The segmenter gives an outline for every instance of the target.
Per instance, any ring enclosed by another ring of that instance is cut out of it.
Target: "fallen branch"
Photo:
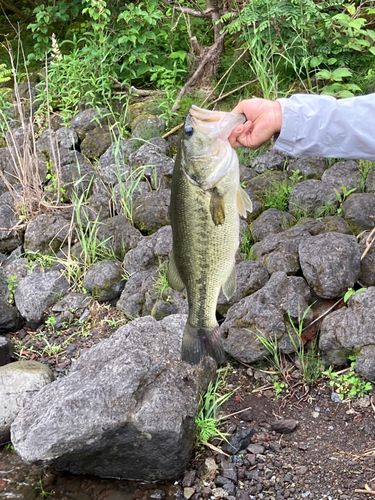
[[[127,93],[135,95],[142,97],[159,94],[162,92],[157,90],[152,90],[138,89],[133,86],[130,86],[126,84],[123,84],[118,80],[116,78],[109,75],[109,78],[116,84],[112,86],[112,88],[117,89],[124,89]]]
[[[185,7],[172,3],[167,0],[161,0],[163,4],[167,5],[168,7],[172,7],[177,11],[194,17],[203,18],[208,18],[212,17],[213,8],[208,9],[204,11],[197,11],[193,9]]]
[[[223,33],[216,41],[207,51],[191,78],[187,81],[180,91],[172,108],[171,113],[175,112],[178,108],[181,100],[187,91],[197,80],[201,75],[207,63],[215,59],[216,53],[221,50],[221,47],[226,33]]]
[[[375,495],[375,491],[371,490],[369,490],[363,489],[365,490],[359,489],[355,489],[355,493],[361,493],[366,494]]]
[[[364,258],[370,249],[375,240],[375,227],[370,233],[366,239],[365,243],[366,247],[361,257],[361,261]]]

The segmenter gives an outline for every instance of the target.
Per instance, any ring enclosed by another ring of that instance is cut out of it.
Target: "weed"
[[[239,252],[243,255],[245,259],[250,260],[254,260],[254,254],[252,248],[253,243],[254,243],[250,227],[246,227],[246,229],[241,233],[240,237],[240,241]]]
[[[153,289],[157,297],[160,299],[162,298],[165,291],[169,288],[169,284],[167,276],[167,263],[165,262],[161,262],[159,258],[159,266],[157,272],[157,276],[153,278]]]
[[[54,331],[55,327],[55,325],[57,321],[55,316],[49,316],[45,322],[45,325],[50,329],[53,331]]]
[[[14,302],[14,295],[16,290],[18,286],[18,279],[16,275],[12,275],[8,277],[7,277],[6,281],[7,283],[7,287],[10,294],[8,301],[11,304],[15,303]]]
[[[35,489],[39,494],[42,498],[51,497],[55,495],[55,491],[51,490],[53,491],[48,492],[44,489],[42,481],[42,479],[41,478],[38,482],[38,484],[35,488]]]
[[[350,194],[356,191],[356,188],[355,188],[348,190],[343,184],[341,187],[342,191],[341,195],[340,191],[335,188],[334,189],[337,199],[339,203],[339,207],[337,209],[337,215],[342,216],[343,209],[342,208],[343,203],[344,203]]]
[[[13,443],[8,443],[4,446],[4,450],[9,451],[12,453],[15,453],[15,449],[13,445],[11,444]]]
[[[275,183],[270,186],[266,191],[264,197],[264,208],[275,208],[279,210],[285,211],[288,209],[289,201],[289,197],[292,190],[295,184],[300,181],[304,177],[300,174],[299,170],[294,170],[289,178],[279,183]]]
[[[360,173],[361,177],[360,184],[361,191],[364,191],[366,187],[366,183],[369,172],[374,168],[375,168],[375,162],[370,161],[366,160],[359,160],[359,165]]]
[[[278,378],[274,378],[272,382],[274,391],[276,396],[279,397],[287,388],[286,384],[285,383],[280,381]]]
[[[330,385],[342,398],[344,400],[348,399],[350,400],[359,397],[363,397],[366,392],[372,390],[372,383],[360,379],[354,370],[356,355],[352,355],[348,357],[351,362],[349,370],[345,373],[334,373],[331,365],[328,370],[324,371],[323,374],[328,377]]]
[[[278,344],[278,340],[276,336],[272,339],[269,339],[263,336],[259,330],[259,334],[255,334],[257,338],[271,355],[266,358],[268,360],[275,370],[277,375],[282,375],[282,369],[281,352]]]
[[[231,396],[235,391],[223,394],[220,394],[225,385],[225,381],[228,371],[228,367],[218,370],[218,377],[214,383],[211,381],[208,386],[206,393],[200,397],[200,403],[198,412],[195,419],[196,427],[196,437],[197,443],[206,443],[212,438],[218,436],[226,440],[225,434],[218,428],[219,424],[217,414],[218,410]]]
[[[348,289],[343,298],[344,302],[346,303],[349,299],[351,296],[356,295],[356,294],[366,290],[366,288],[361,288],[357,290],[355,290],[352,288],[348,288]]]
[[[50,343],[47,339],[48,338],[44,338],[44,342],[46,343],[46,346],[44,347],[42,352],[48,355],[49,356],[55,356],[61,353],[63,349],[61,345],[59,344]]]

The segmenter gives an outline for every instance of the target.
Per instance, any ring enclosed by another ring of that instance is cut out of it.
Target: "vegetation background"
[[[375,2],[371,0],[349,2],[344,0],[142,0],[130,2],[119,0],[0,0],[0,79],[1,85],[0,108],[5,111],[11,98],[12,75],[22,82],[28,73],[38,72],[42,81],[37,85],[43,103],[38,112],[44,114],[49,110],[59,111],[67,120],[82,106],[107,106],[120,118],[133,90],[160,90],[158,96],[159,110],[171,126],[180,121],[191,101],[181,94],[204,88],[207,108],[210,102],[230,92],[230,97],[220,104],[221,109],[229,108],[239,99],[254,96],[274,98],[298,92],[313,92],[345,97],[375,91]],[[207,99],[207,94],[214,89],[214,93]]]

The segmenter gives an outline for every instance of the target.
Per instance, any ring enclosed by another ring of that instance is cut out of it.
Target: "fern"
[[[0,63],[0,83],[6,82],[10,80],[11,80],[12,70],[7,68],[5,63]]]

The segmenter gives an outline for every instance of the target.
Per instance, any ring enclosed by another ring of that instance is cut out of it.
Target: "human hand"
[[[233,112],[244,113],[247,119],[246,123],[240,125],[234,129],[229,138],[232,147],[247,147],[252,149],[256,149],[271,138],[276,133],[280,132],[282,123],[282,113],[281,106],[278,102],[259,98],[254,98],[241,101],[233,110]]]

